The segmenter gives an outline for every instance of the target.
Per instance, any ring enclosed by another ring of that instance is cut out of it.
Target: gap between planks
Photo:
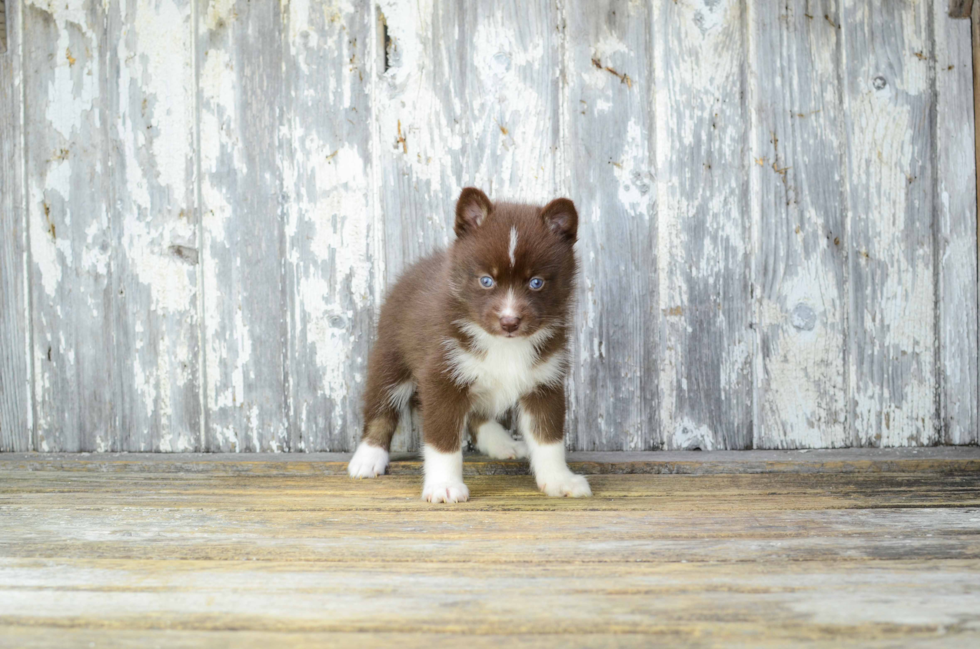
[[[567,455],[573,471],[589,475],[608,474],[682,474],[686,475],[792,473],[980,473],[980,446],[892,449],[861,449],[774,451],[572,452]],[[9,453],[0,455],[0,475],[13,471],[56,471],[140,473],[198,473],[234,475],[345,475],[350,453],[275,454],[271,453],[237,454],[76,453],[70,454]],[[483,456],[467,455],[464,464],[465,475],[529,475],[529,464],[523,460],[494,460]],[[392,475],[422,475],[422,462],[415,454],[394,454],[388,472]]]

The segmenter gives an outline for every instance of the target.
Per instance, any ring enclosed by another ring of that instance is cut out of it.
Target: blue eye
[[[494,285],[494,281],[492,277],[488,276],[482,276],[480,279],[480,284],[485,288],[492,288]]]
[[[533,277],[529,283],[529,287],[533,290],[540,290],[544,284],[544,280],[537,277]]]

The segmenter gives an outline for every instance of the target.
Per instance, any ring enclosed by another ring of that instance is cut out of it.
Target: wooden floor
[[[980,647],[980,448],[903,451],[581,455],[577,467],[591,474],[594,499],[548,499],[536,492],[523,464],[474,460],[467,465],[470,503],[436,507],[421,501],[417,461],[397,462],[392,475],[369,481],[348,480],[340,457],[66,456],[0,455],[0,647],[291,647],[314,646],[401,647],[686,646],[867,646]]]

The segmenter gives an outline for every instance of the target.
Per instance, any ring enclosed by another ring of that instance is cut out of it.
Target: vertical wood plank
[[[280,109],[282,98],[282,41],[279,3],[213,0],[199,3],[198,27],[201,187],[204,329],[207,418],[205,447],[210,451],[276,451],[288,448],[287,295],[285,288],[285,232],[281,210]]]
[[[377,146],[381,188],[380,207],[384,217],[386,285],[390,286],[407,267],[434,249],[448,245],[453,237],[451,220],[453,195],[462,181],[462,149],[471,142],[459,98],[465,50],[459,49],[454,54],[448,44],[466,49],[467,43],[455,44],[460,26],[459,3],[407,2],[392,0],[378,2],[380,37],[379,71],[382,75],[378,87],[378,139]],[[438,48],[444,44],[446,48],[437,54]]]
[[[570,193],[579,207],[580,219],[578,253],[582,264],[573,348],[571,404],[569,411],[569,443],[578,450],[649,450],[663,445],[659,422],[657,373],[659,308],[656,272],[656,195],[654,169],[654,149],[652,4],[621,0],[591,1],[571,0],[564,5],[565,34],[564,147]]]
[[[119,419],[119,441],[113,447],[128,451],[200,451],[200,405],[198,289],[197,275],[199,260],[194,161],[195,93],[191,0],[129,0],[107,5],[107,93],[105,97],[111,170],[111,299],[115,357],[114,386],[115,409]]]
[[[384,216],[386,281],[390,285],[406,267],[434,249],[452,241],[452,211],[461,186],[478,185],[493,198],[545,202],[556,193],[559,163],[559,94],[560,38],[557,8],[548,1],[523,2],[511,1],[490,4],[384,1],[379,3],[381,26],[388,37],[378,90],[378,160],[381,189],[380,208]],[[401,433],[395,437],[395,448],[417,448],[417,437]]]
[[[748,160],[748,118],[744,103],[745,79],[744,4],[738,0],[700,1],[654,3],[656,99],[657,200],[659,217],[657,266],[659,285],[661,352],[659,384],[661,420],[666,448],[749,448],[752,441],[752,363],[754,342],[751,325],[747,168]]]
[[[849,255],[850,316],[849,321],[849,377],[853,430],[857,444],[877,446],[928,445],[938,441],[936,389],[936,302],[933,234],[934,180],[934,57],[929,3],[917,2],[845,0],[842,18],[844,89],[848,149]]]
[[[353,449],[360,437],[362,393],[377,304],[376,286],[383,249],[375,244],[373,168],[371,144],[373,127],[370,88],[374,67],[375,27],[371,5],[291,1],[283,4],[284,76],[282,120],[284,195],[286,201],[287,271],[290,328],[289,347],[290,424],[289,449],[297,451],[332,451]]]
[[[836,0],[814,0],[805,4],[770,0],[760,0],[749,5],[750,90],[749,95],[753,133],[751,165],[755,299],[757,306],[758,345],[757,408],[753,446],[757,448],[811,448],[848,446],[849,442],[845,377],[846,308],[844,207],[840,101],[839,17]]]
[[[968,22],[950,18],[940,3],[935,3],[933,19],[935,39],[936,93],[936,137],[937,153],[935,209],[939,282],[938,291],[940,353],[939,362],[941,389],[942,442],[952,444],[969,444],[977,441],[978,357],[977,298],[977,203],[974,129],[971,30]]]
[[[973,91],[975,163],[976,174],[975,178],[977,191],[980,195],[980,2],[973,5],[971,20]],[[978,206],[977,222],[978,238],[977,248],[978,264],[978,270],[980,270],[980,206]],[[974,441],[980,444],[980,430],[974,429]],[[978,273],[977,289],[978,293],[978,306],[980,306],[980,273]],[[980,324],[978,324],[978,347],[980,347]],[[980,394],[978,394],[978,409],[980,409]],[[978,386],[980,386],[980,377],[978,377]],[[980,319],[980,312],[977,317]]]
[[[23,91],[20,27],[21,3],[10,3],[5,12],[0,7],[0,25],[7,48],[0,47],[0,451],[32,451],[31,358],[29,331],[27,224],[24,208]]]
[[[106,79],[106,19],[103,3],[92,0],[74,0],[52,4],[41,1],[25,3],[23,41],[26,106],[28,215],[31,256],[37,447],[38,451],[118,450],[118,426],[114,398],[116,356],[113,333],[112,235],[108,201],[110,176]]]
[[[460,120],[463,129],[458,158],[461,184],[484,187],[493,200],[514,200],[543,204],[557,196],[561,169],[560,148],[560,86],[561,54],[560,16],[554,3],[546,0],[495,2],[497,3],[464,3],[455,28],[456,41],[438,38],[437,56],[450,66],[460,68],[460,85],[445,100],[448,114]],[[460,187],[450,187],[449,202],[443,202],[446,226],[451,232],[455,203]],[[449,108],[455,104],[459,106],[458,115]]]

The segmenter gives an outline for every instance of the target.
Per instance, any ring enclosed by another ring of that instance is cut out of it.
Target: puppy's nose
[[[504,316],[500,318],[501,329],[508,333],[513,333],[519,328],[521,320],[519,317],[511,316]]]

